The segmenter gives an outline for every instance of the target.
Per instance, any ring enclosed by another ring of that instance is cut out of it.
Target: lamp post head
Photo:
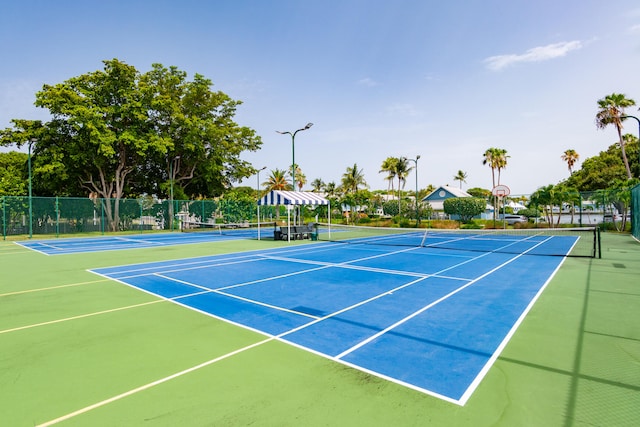
[[[416,161],[420,159],[421,156],[419,155],[416,156]]]
[[[313,123],[307,123],[307,125],[303,128],[306,130],[312,127],[313,125]]]

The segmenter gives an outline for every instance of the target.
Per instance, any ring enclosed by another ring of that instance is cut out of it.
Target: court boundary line
[[[149,383],[143,385],[120,394],[85,407],[70,413],[46,422],[37,425],[37,427],[47,427],[72,418],[79,415],[83,414],[121,399],[151,388],[200,369],[259,346],[274,340],[273,336],[260,341],[209,360],[202,363]]]
[[[487,362],[479,372],[472,382],[467,390],[463,394],[460,399],[463,405],[470,399],[473,393],[487,374],[509,342],[526,317],[556,274],[564,263],[567,258],[563,257],[561,261],[535,295],[524,310],[510,329]]]
[[[28,290],[16,291],[0,294],[0,298],[8,296],[37,292],[52,290],[78,286],[103,282],[108,280],[104,278],[102,279],[96,280],[76,283],[61,285],[54,286],[43,288],[30,289]]]
[[[85,318],[94,316],[99,315],[111,313],[153,304],[160,302],[165,302],[161,299],[157,299],[159,300],[150,301],[138,304],[111,309],[90,313],[60,319],[22,326],[4,330],[0,330],[0,335],[13,332],[44,326]]]

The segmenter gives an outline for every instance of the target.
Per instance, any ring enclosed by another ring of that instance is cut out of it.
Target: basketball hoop
[[[492,194],[498,198],[502,198],[510,195],[510,190],[508,186],[504,185],[496,185],[492,190]]]

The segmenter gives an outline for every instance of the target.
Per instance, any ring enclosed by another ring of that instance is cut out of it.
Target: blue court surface
[[[502,253],[498,250],[482,252],[432,247],[397,247],[323,242],[293,247],[98,269],[94,273],[108,277],[198,311],[261,333],[363,371],[460,405],[465,404],[561,263],[564,257],[526,254],[541,246],[541,242],[534,243],[520,254]]]
[[[92,238],[68,238],[24,241],[16,243],[30,249],[49,255],[59,255],[76,253],[97,252],[114,250],[147,248],[227,240],[232,240],[252,238],[257,239],[257,231],[253,230],[247,233],[240,229],[235,232],[230,230],[222,234],[214,231],[210,232],[180,232],[154,233],[96,237]],[[273,226],[260,231],[262,236],[273,237]]]

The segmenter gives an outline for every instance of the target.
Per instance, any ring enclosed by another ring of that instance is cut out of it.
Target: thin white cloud
[[[420,116],[421,112],[412,104],[406,104],[396,103],[389,106],[386,110],[388,114],[393,115],[408,116],[413,117]]]
[[[372,87],[377,86],[380,84],[378,82],[368,77],[367,77],[357,81],[357,84],[361,86]]]
[[[545,61],[565,56],[571,51],[579,49],[584,45],[579,41],[572,41],[568,42],[562,42],[533,48],[528,50],[522,54],[512,54],[493,56],[485,59],[484,62],[490,70],[498,71],[518,63],[525,62],[538,62]]]
[[[633,34],[640,33],[640,24],[637,24],[632,26],[628,29],[628,33]]]

